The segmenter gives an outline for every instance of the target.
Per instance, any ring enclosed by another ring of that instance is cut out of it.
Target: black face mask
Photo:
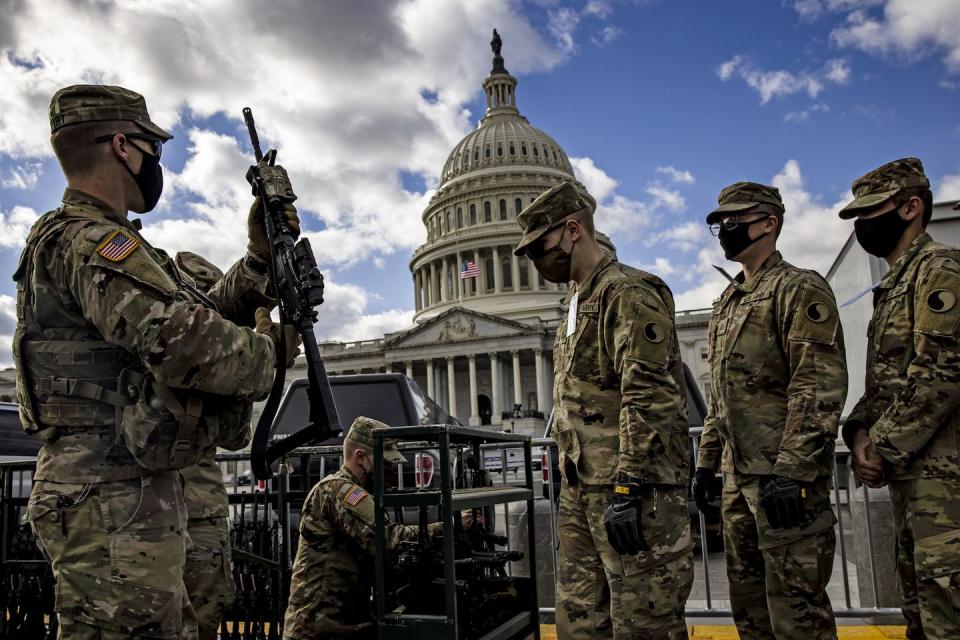
[[[139,189],[145,206],[137,213],[145,213],[150,211],[156,206],[163,190],[163,174],[159,157],[141,151],[143,160],[138,174],[134,174],[127,163],[123,163],[130,173]]]
[[[724,250],[726,259],[731,260],[740,254],[748,247],[767,234],[763,234],[755,238],[750,238],[749,233],[749,227],[754,224],[766,220],[766,218],[761,218],[753,221],[739,223],[734,229],[730,230],[721,225],[718,237],[721,245]]]
[[[905,220],[898,214],[898,207],[875,218],[863,219],[858,218],[855,222],[855,232],[858,242],[865,251],[877,257],[884,258],[892,254],[905,230],[910,225],[910,221]]]
[[[570,253],[564,251],[559,244],[546,251],[540,256],[533,259],[534,265],[537,270],[547,281],[555,283],[566,283],[570,281],[571,277],[571,270],[572,248]]]

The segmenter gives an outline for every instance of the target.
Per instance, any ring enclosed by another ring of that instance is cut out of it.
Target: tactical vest
[[[18,325],[14,338],[13,353],[17,371],[17,394],[24,430],[41,438],[45,444],[38,459],[37,478],[65,482],[104,482],[137,477],[144,472],[177,469],[192,465],[221,440],[241,440],[249,433],[249,411],[238,411],[231,399],[211,397],[212,402],[205,402],[205,394],[172,389],[158,383],[132,353],[104,341],[93,325],[76,323],[60,327],[44,326],[37,314],[38,305],[55,303],[36,296],[39,283],[36,263],[38,250],[66,233],[70,238],[95,218],[83,215],[83,207],[65,207],[47,214],[34,226],[14,277],[18,290]],[[193,302],[213,304],[176,274],[171,274]],[[167,258],[165,270],[176,269]]]

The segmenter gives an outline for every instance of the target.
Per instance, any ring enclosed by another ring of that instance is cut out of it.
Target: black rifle
[[[251,109],[243,108],[243,115],[250,137],[257,163],[249,168],[246,177],[263,208],[266,235],[270,246],[269,276],[279,305],[281,323],[294,326],[300,335],[308,370],[308,395],[310,406],[310,425],[276,442],[270,442],[270,435],[284,389],[286,367],[284,338],[281,330],[281,343],[277,345],[276,374],[271,392],[258,422],[251,445],[251,466],[256,479],[266,480],[272,476],[271,463],[297,447],[320,441],[342,431],[340,421],[314,331],[317,314],[315,307],[323,302],[323,275],[319,272],[308,238],[295,239],[283,213],[283,199],[261,178],[260,166],[275,166],[276,149],[262,153]]]

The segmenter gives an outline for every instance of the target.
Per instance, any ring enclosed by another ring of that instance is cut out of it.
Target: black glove
[[[799,526],[806,520],[806,515],[803,501],[807,493],[806,487],[800,481],[780,476],[775,476],[764,486],[762,494],[761,505],[764,509],[768,520],[773,528],[791,528]]]
[[[714,491],[715,473],[712,469],[702,468],[696,469],[692,486],[692,492],[694,500],[699,510],[705,515],[716,515],[721,510],[711,503],[717,498],[716,492]]]
[[[640,495],[640,485],[636,483],[618,482],[614,489],[614,496],[604,515],[604,525],[610,544],[617,553],[623,555],[634,555],[649,548],[643,536],[641,524],[642,504],[642,499]]]

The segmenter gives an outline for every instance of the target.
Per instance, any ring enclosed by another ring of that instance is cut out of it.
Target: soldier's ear
[[[583,233],[583,227],[579,220],[571,218],[565,222],[566,229],[572,241],[575,242],[580,238]]]
[[[922,217],[923,209],[923,205],[922,201],[919,197],[913,196],[906,201],[900,210],[901,217],[908,221],[912,221],[918,217]]]

